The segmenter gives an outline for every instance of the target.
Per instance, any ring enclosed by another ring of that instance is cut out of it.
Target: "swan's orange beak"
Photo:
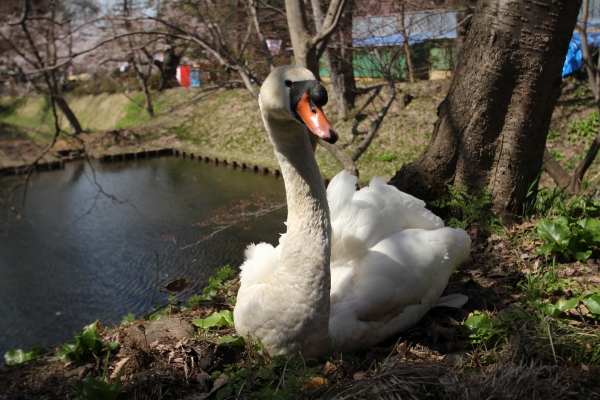
[[[314,104],[311,100],[308,92],[304,93],[297,106],[297,113],[306,125],[310,131],[320,138],[329,143],[335,143],[338,139],[338,135],[327,119],[321,107]]]

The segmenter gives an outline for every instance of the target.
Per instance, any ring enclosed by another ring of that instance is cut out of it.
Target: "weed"
[[[37,346],[28,352],[26,352],[20,349],[12,350],[8,350],[4,355],[5,362],[9,365],[13,365],[22,363],[30,360],[42,354],[44,350],[41,346]]]
[[[209,277],[209,283],[203,290],[202,294],[192,296],[188,301],[188,306],[193,307],[203,302],[212,300],[218,293],[222,292],[226,293],[235,282],[227,281],[237,273],[237,271],[233,269],[228,264],[216,270],[216,277]],[[235,303],[235,299],[230,297],[227,301]]]
[[[600,320],[600,293],[582,294],[580,284],[575,281],[559,278],[554,265],[551,264],[533,274],[527,275],[525,281],[520,284],[522,295],[518,297],[512,306],[498,313],[476,311],[465,322],[461,331],[473,344],[488,353],[487,360],[494,362],[494,349],[500,341],[511,336],[516,338],[525,352],[533,357],[540,357],[557,362],[561,360],[572,365],[588,364],[600,364],[600,337],[592,328],[580,323],[581,319]]]
[[[123,317],[121,321],[121,325],[125,325],[124,326],[132,324],[136,321],[135,315],[133,313],[129,313]]]
[[[110,350],[108,350],[104,365],[103,373],[100,379],[88,376],[82,380],[82,386],[81,390],[74,382],[73,386],[78,395],[79,398],[83,400],[117,400],[122,398],[121,392],[122,382],[121,383],[122,370],[117,376],[114,384],[105,381],[106,374],[108,370],[108,362],[110,355]]]
[[[254,359],[244,365],[234,365],[226,366],[224,371],[229,377],[229,383],[218,391],[218,398],[228,398],[236,396],[243,398],[249,396],[256,399],[287,399],[301,397],[304,388],[325,383],[325,379],[319,376],[314,368],[307,367],[311,360],[305,360],[298,356],[289,357],[280,355],[274,357],[272,361],[258,360]],[[221,371],[212,375],[220,375]]]
[[[565,215],[561,215],[553,219],[544,219],[540,220],[536,227],[536,232],[540,238],[544,241],[544,244],[538,248],[537,254],[543,254],[548,255],[551,253],[561,256],[568,260],[573,259],[583,261],[588,259],[592,253],[592,251],[600,246],[600,220],[593,218],[576,219]]]
[[[556,161],[560,161],[564,159],[565,158],[565,154],[561,152],[559,152],[553,149],[551,149],[550,152]]]
[[[74,343],[65,343],[58,349],[57,356],[61,361],[77,361],[90,359],[94,355],[99,354],[102,350],[106,349],[110,351],[117,349],[119,345],[117,341],[105,344],[101,341],[97,326],[98,322],[97,319],[95,322],[87,326],[83,332],[75,335],[74,339]]]
[[[560,136],[560,132],[556,130],[552,131],[553,130],[549,131],[547,138],[547,142],[553,142],[557,140]],[[551,151],[552,153],[552,150]]]
[[[490,192],[486,187],[471,191],[474,193],[470,195],[468,187],[448,185],[448,190],[450,194],[450,200],[436,200],[431,203],[432,206],[442,208],[450,208],[454,216],[449,219],[447,224],[452,227],[465,229],[469,225],[475,224],[484,231],[489,233],[497,231],[503,226],[502,219],[494,215],[490,209],[491,205]]]
[[[596,135],[598,130],[599,124],[598,115],[598,110],[594,110],[591,114],[582,120],[572,122],[568,130],[569,136],[569,140],[573,142],[583,139],[593,139]]]
[[[387,162],[389,162],[397,160],[398,156],[397,153],[393,152],[388,152],[390,153],[385,153],[381,155],[378,157],[376,158],[380,161]]]

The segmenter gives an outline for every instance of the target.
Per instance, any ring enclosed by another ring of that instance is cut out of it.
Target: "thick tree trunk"
[[[465,42],[448,95],[438,108],[438,118],[431,141],[422,155],[414,162],[404,166],[391,181],[395,186],[427,201],[434,200],[447,193],[447,185],[465,185],[476,188],[489,187],[494,210],[502,214],[520,214],[529,187],[541,169],[549,124],[560,87],[562,67],[581,3],[581,0],[480,0]]]
[[[69,122],[73,130],[73,134],[77,135],[83,132],[83,130],[77,118],[66,102],[62,96],[55,96],[55,102],[58,106]]]

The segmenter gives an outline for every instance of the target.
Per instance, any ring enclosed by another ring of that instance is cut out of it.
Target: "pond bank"
[[[88,158],[97,159],[102,163],[129,160],[145,159],[160,156],[176,156],[213,164],[270,175],[280,176],[280,170],[269,166],[263,166],[244,160],[235,160],[225,156],[217,157],[190,151],[188,147],[183,145],[174,135],[160,137],[156,139],[144,140],[144,132],[139,132],[133,129],[119,129],[79,135],[78,138],[59,139],[51,148],[47,149],[51,142],[45,142],[38,143],[28,140],[6,140],[0,141],[0,176],[28,173],[31,168],[40,171],[62,169],[67,162]]]

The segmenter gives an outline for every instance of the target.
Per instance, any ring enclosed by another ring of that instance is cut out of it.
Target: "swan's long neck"
[[[301,328],[298,334],[313,342],[312,346],[321,347],[321,350],[314,348],[315,354],[325,350],[329,343],[329,332],[330,290],[331,280],[330,273],[331,229],[326,190],[316,161],[309,137],[304,126],[293,121],[285,120],[269,119],[268,115],[262,115],[277,156],[285,183],[288,210],[287,233],[275,279],[286,292],[286,297],[292,306],[300,306],[302,310],[291,313],[290,318],[305,318],[297,321]]]

